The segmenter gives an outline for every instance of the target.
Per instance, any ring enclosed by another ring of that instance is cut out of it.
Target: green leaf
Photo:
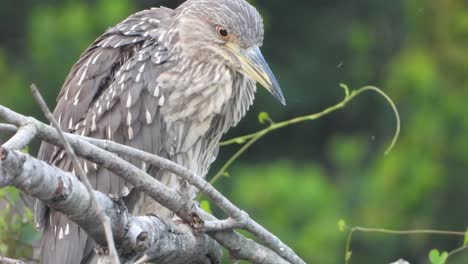
[[[441,254],[441,259],[440,257],[441,261],[440,264],[442,264],[446,263],[447,259],[448,259],[449,253],[445,251]]]
[[[439,250],[435,249],[434,249],[430,251],[429,255],[429,259],[431,263],[432,264],[438,264],[439,262],[440,257],[440,253]]]
[[[264,112],[260,112],[258,116],[258,120],[260,124],[265,124],[265,123],[270,121],[271,120],[268,113]]]
[[[202,200],[200,203],[201,208],[205,211],[211,214],[212,214],[211,205],[209,201],[207,200]]]
[[[337,224],[338,224],[338,228],[340,232],[344,232],[346,231],[346,227],[347,227],[346,223],[344,219],[340,219]]]
[[[445,251],[441,253],[436,249],[434,249],[430,251],[429,255],[429,259],[431,263],[432,264],[445,264],[448,257],[448,253]]]

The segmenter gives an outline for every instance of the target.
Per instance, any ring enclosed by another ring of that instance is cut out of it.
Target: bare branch
[[[193,217],[191,214],[192,208],[198,207],[194,201],[184,201],[178,193],[164,185],[149,175],[133,165],[117,156],[86,141],[80,136],[72,134],[64,133],[65,137],[75,151],[77,155],[100,165],[124,179],[140,190],[145,192],[156,201],[163,205],[183,219],[190,223],[193,222]],[[60,137],[55,129],[31,117],[26,117],[0,105],[0,115],[5,121],[18,127],[28,123],[34,123],[38,130],[38,139],[45,141],[54,145],[63,147]]]
[[[232,258],[237,259],[244,259],[249,261],[253,263],[263,263],[267,264],[272,263],[279,264],[294,263],[298,263],[288,261],[276,254],[276,253],[252,240],[245,237],[234,231],[230,230],[225,231],[207,232],[210,236],[214,238],[228,250]],[[197,212],[202,218],[211,221],[217,221],[218,219],[210,214],[200,209]],[[249,256],[248,259],[244,257]]]
[[[0,263],[9,264],[24,264],[26,263],[20,260],[13,259],[1,256],[0,257]]]
[[[249,217],[247,213],[241,210],[237,207],[225,197],[209,183],[194,173],[179,165],[173,162],[155,155],[136,149],[110,141],[88,138],[84,139],[108,151],[129,156],[146,162],[160,168],[171,172],[181,177],[191,184],[196,187],[212,201],[222,210],[231,217],[231,223],[236,222],[235,226],[239,226],[255,235],[278,254],[292,263],[306,263],[296,255],[292,249],[285,244],[277,237]],[[196,214],[200,214],[199,209]]]
[[[13,125],[0,123],[0,132],[15,133],[16,133],[17,129],[17,127]]]
[[[203,228],[204,231],[206,232],[223,231],[236,229],[240,229],[244,227],[242,224],[235,220],[231,218],[227,218],[229,219],[214,221],[205,221]]]
[[[259,225],[249,218],[246,214],[236,207],[204,180],[177,164],[153,155],[135,150],[135,156],[141,155],[142,159],[154,164],[164,170],[171,171],[184,178],[210,197],[219,207],[227,211],[231,218],[250,225],[249,231],[253,230],[254,234],[260,234],[259,238],[266,242],[277,254],[247,238],[233,231],[223,232],[209,232],[208,234],[214,238],[229,250],[230,254],[239,259],[244,259],[257,263],[272,263],[288,263],[278,259],[277,253],[291,263],[305,263],[288,247],[277,238],[263,228],[257,228]],[[100,165],[122,177],[136,188],[142,191],[189,223],[193,223],[196,215],[202,216],[203,219],[213,221],[217,219],[208,214],[203,214],[194,201],[184,201],[180,195],[173,190],[162,184],[149,175],[119,157],[104,150],[115,147],[114,152],[120,148],[129,152],[130,148],[111,142],[103,142],[108,145],[103,147],[102,142],[91,139],[84,140],[80,136],[69,134],[64,135],[75,150],[77,155]],[[25,123],[34,122],[38,129],[38,138],[56,145],[61,145],[57,132],[52,128],[32,118],[25,117],[12,111],[0,105],[0,117],[4,118],[6,122],[19,126]],[[103,149],[85,141],[87,140],[101,146]],[[125,151],[126,155],[132,154]],[[195,209],[197,214],[192,214]]]
[[[158,263],[191,263],[191,260],[204,259],[208,256],[219,261],[221,253],[217,243],[204,234],[195,233],[189,225],[180,221],[174,222],[153,216],[143,216],[135,217],[129,214],[123,202],[114,201],[101,192],[93,191],[96,200],[101,206],[103,211],[110,220],[111,225],[122,261],[129,261],[145,254]],[[103,225],[98,217],[99,213],[94,205],[95,202],[83,183],[70,173],[62,171],[57,168],[47,164],[19,151],[15,151],[0,147],[0,186],[12,185],[18,188],[24,192],[45,201],[47,205],[68,215],[70,219],[78,224],[100,245],[106,243],[106,236]],[[177,256],[177,262],[172,260]]]
[[[37,130],[35,125],[33,124],[26,124],[17,129],[17,130],[15,135],[9,140],[7,142],[3,144],[4,147],[12,149],[22,149],[28,145],[36,136],[37,134]]]

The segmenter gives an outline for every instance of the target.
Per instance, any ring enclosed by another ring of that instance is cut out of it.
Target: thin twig
[[[468,245],[463,245],[465,246],[462,246],[453,250],[452,251],[448,253],[448,255],[447,259],[466,250],[468,249]]]
[[[346,241],[345,252],[345,263],[348,264],[351,258],[351,243],[354,232],[375,233],[379,233],[395,235],[416,235],[420,234],[433,235],[463,236],[467,234],[464,232],[456,231],[434,230],[427,229],[415,230],[395,230],[380,228],[372,228],[362,227],[356,226],[358,227],[347,227],[349,231]],[[465,246],[452,251],[449,255],[457,254],[457,253],[466,249]]]
[[[210,184],[213,185],[226,173],[228,168],[243,154],[256,142],[261,138],[268,133],[272,131],[272,129],[269,129],[274,125],[270,125],[270,128],[268,128],[257,133],[244,145],[229,159],[215,175],[210,181]]]
[[[394,230],[379,228],[354,227],[353,226],[352,230],[357,231],[371,233],[382,233],[386,234],[403,235],[425,234],[436,235],[442,235],[461,236],[465,236],[465,232],[454,231],[434,230]]]
[[[244,228],[243,224],[238,222],[237,220],[230,218],[224,220],[210,221],[205,221],[203,228],[203,231],[207,232],[220,231],[239,229]]]
[[[65,139],[64,133],[60,127],[60,126],[47,106],[34,83],[31,86],[32,93],[34,97],[44,113],[46,117],[52,124],[56,128],[68,157],[72,159],[73,164],[76,169],[80,179],[84,184],[88,191],[102,223],[105,231],[110,256],[115,263],[119,264],[120,262],[117,251],[116,250],[109,218],[104,214],[100,205],[97,201],[94,191],[91,185],[83,168],[80,163],[78,158],[70,144],[66,138]]]
[[[6,124],[0,123],[0,132],[15,133],[16,133],[17,129],[17,127],[13,125],[9,124]]]
[[[30,123],[19,128],[14,136],[9,140],[5,143],[4,142],[3,147],[11,149],[22,149],[25,147],[36,137],[37,133],[37,129],[35,125]]]

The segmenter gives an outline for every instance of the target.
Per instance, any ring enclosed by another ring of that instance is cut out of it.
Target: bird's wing
[[[165,101],[164,93],[156,82],[156,78],[169,55],[167,50],[158,41],[158,35],[162,34],[160,25],[173,15],[173,10],[161,8],[139,12],[109,30],[89,47],[73,67],[62,88],[54,114],[64,131],[102,139],[108,139],[149,152],[164,155],[163,150],[166,143],[166,127],[160,113],[160,105]],[[77,226],[60,213],[48,210],[44,205],[39,203],[36,212],[36,217],[45,226],[42,242],[42,263],[79,263],[89,252],[83,252],[84,247],[92,249],[85,233]],[[124,181],[112,173],[89,162],[81,161],[93,188],[102,192],[120,196],[128,194],[128,189]],[[63,151],[49,144],[42,144],[39,157],[64,170],[75,172],[71,161]],[[136,166],[145,168],[146,165],[139,161],[124,157]]]

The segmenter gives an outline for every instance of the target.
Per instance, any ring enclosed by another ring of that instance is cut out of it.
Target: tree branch
[[[232,231],[222,232],[209,232],[208,234],[214,238],[229,250],[230,254],[237,258],[244,259],[257,263],[272,263],[287,263],[277,255],[279,255],[291,263],[305,263],[288,247],[272,234],[251,219],[247,214],[236,207],[231,202],[205,181],[201,178],[182,167],[172,162],[150,154],[111,142],[86,138],[84,141],[80,136],[69,134],[64,135],[75,150],[77,155],[100,165],[122,177],[136,188],[144,192],[189,223],[195,223],[194,217],[201,216],[206,220],[213,221],[217,219],[199,209],[195,201],[184,201],[181,196],[131,164],[108,152],[103,149],[118,153],[124,153],[130,156],[137,157],[162,169],[170,171],[184,178],[198,188],[233,219],[237,220],[239,224],[244,226],[268,245],[276,254],[268,249]],[[38,129],[38,138],[53,144],[61,146],[57,132],[52,128],[32,118],[27,118],[0,105],[0,116],[8,122],[17,126],[31,122],[35,124]],[[89,142],[95,143],[97,147]]]
[[[241,210],[237,207],[225,197],[208,182],[194,173],[179,165],[173,162],[155,155],[136,149],[110,141],[88,138],[83,138],[87,141],[101,148],[114,153],[121,154],[144,161],[147,163],[171,172],[181,177],[191,184],[196,187],[224,212],[231,217],[230,225],[240,227],[250,232],[259,238],[272,249],[281,256],[292,263],[305,263],[296,255],[292,249],[282,242],[282,241],[249,217],[247,213]],[[225,225],[217,225],[218,230],[224,230]],[[201,214],[201,209],[195,208],[197,215]],[[213,230],[213,226],[207,227]]]
[[[0,123],[0,132],[15,133],[17,132],[17,127],[13,125],[9,124],[6,124]]]
[[[24,264],[26,263],[20,260],[13,259],[1,256],[0,257],[0,263],[7,264]]]
[[[218,262],[221,257],[221,253],[217,243],[203,234],[193,232],[190,226],[182,222],[175,222],[161,219],[155,216],[141,216],[135,217],[129,214],[127,209],[122,201],[114,201],[101,192],[93,191],[97,202],[101,205],[102,211],[110,220],[110,226],[115,237],[116,244],[122,261],[130,261],[142,256],[147,251],[146,255],[151,256],[150,260],[159,263],[206,263],[207,256]],[[26,193],[36,197],[46,202],[48,206],[64,213],[73,221],[80,225],[98,244],[103,245],[107,243],[105,231],[92,197],[82,182],[70,173],[62,171],[19,151],[10,150],[3,147],[0,150],[0,186],[14,186]]]
[[[25,147],[34,139],[37,134],[37,130],[35,125],[33,124],[26,124],[17,129],[17,130],[15,135],[9,140],[5,143],[3,145],[4,147],[12,149],[22,149]]]
[[[242,224],[235,220],[231,218],[229,218],[224,220],[210,221],[205,221],[203,228],[204,232],[224,231],[226,230],[241,229],[245,227]]]

